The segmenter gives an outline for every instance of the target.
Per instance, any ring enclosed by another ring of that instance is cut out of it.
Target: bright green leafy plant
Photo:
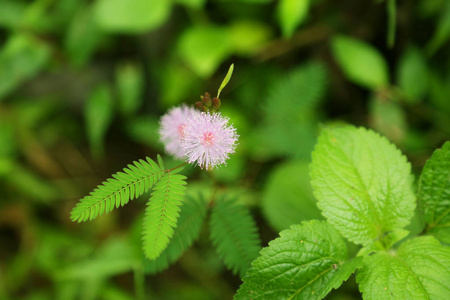
[[[235,147],[237,136],[234,127],[227,125],[228,120],[217,113],[220,106],[220,93],[230,80],[234,67],[232,64],[218,90],[217,97],[211,98],[207,92],[196,105],[199,111],[185,106],[173,109],[162,118],[160,133],[167,152],[187,162],[166,170],[161,156],[157,156],[157,163],[148,157],[144,160],[135,161],[121,171],[114,174],[78,203],[71,213],[71,220],[81,222],[94,219],[103,214],[107,213],[152,190],[145,213],[142,225],[143,252],[148,260],[145,264],[145,268],[148,273],[160,271],[166,268],[182,254],[198,235],[205,215],[205,206],[211,207],[211,240],[227,266],[235,272],[243,275],[252,261],[257,255],[260,248],[260,243],[255,224],[247,208],[232,199],[211,197],[208,201],[185,200],[186,176],[178,174],[186,163],[194,163],[207,170],[224,163]]]
[[[343,282],[356,272],[356,280],[365,299],[448,299],[450,295],[450,250],[447,246],[449,231],[448,220],[450,209],[449,197],[450,191],[449,165],[450,161],[450,141],[435,152],[424,168],[419,183],[419,202],[423,209],[427,226],[420,236],[412,236],[405,228],[413,217],[416,201],[410,165],[400,151],[385,138],[370,130],[349,126],[324,128],[313,151],[310,169],[311,183],[321,211],[326,221],[313,220],[294,225],[280,233],[280,237],[269,243],[269,247],[263,249],[244,278],[235,299],[322,299],[333,289],[339,288]],[[344,238],[361,246],[356,257],[350,258]]]

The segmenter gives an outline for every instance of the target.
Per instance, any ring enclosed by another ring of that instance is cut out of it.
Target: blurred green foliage
[[[155,273],[164,267],[142,265],[141,241],[135,235],[148,195],[115,212],[79,226],[70,222],[69,212],[78,200],[111,174],[123,168],[128,162],[163,152],[157,134],[159,118],[169,107],[184,102],[193,104],[203,92],[216,90],[232,62],[235,66],[233,78],[221,94],[223,113],[229,117],[240,134],[239,146],[227,165],[213,171],[223,193],[227,193],[252,209],[264,247],[281,230],[296,222],[320,217],[313,208],[307,168],[321,123],[347,122],[370,127],[388,137],[407,155],[417,173],[435,148],[440,147],[450,134],[450,1],[442,0],[397,1],[394,27],[388,26],[387,1],[343,0],[338,6],[331,0],[0,0],[0,299],[230,299],[240,284],[240,279],[224,267],[212,249],[207,230],[197,223],[192,234],[200,237],[184,254],[169,251],[166,258],[174,265],[156,275],[144,275],[145,271]],[[211,183],[198,168],[188,167],[183,172],[189,174],[188,195],[209,197]],[[355,299],[354,286],[331,293],[330,298]],[[394,30],[395,42],[391,48],[386,42]],[[166,158],[168,168],[179,163]]]

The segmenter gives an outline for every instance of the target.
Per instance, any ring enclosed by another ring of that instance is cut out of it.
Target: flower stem
[[[186,162],[183,163],[173,168],[166,170],[164,171],[169,172],[170,172],[177,169],[182,167],[188,163]]]

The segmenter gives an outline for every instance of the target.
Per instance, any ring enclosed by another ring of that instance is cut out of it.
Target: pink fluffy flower
[[[181,139],[184,137],[188,119],[196,115],[200,114],[196,109],[189,107],[185,105],[181,105],[183,106],[173,108],[166,113],[161,119],[160,124],[160,128],[159,132],[161,140],[164,143],[166,152],[173,155],[178,158],[183,159],[185,158],[185,152],[180,146]]]
[[[220,113],[198,113],[189,118],[185,130],[181,145],[186,157],[186,161],[190,163],[195,163],[202,168],[208,168],[224,164],[229,157],[229,154],[233,153],[237,143],[238,136],[234,127],[228,124],[229,119],[220,115]]]

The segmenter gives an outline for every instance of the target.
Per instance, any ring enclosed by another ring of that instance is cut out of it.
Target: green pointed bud
[[[207,96],[203,97],[203,104],[208,108],[210,108],[212,104],[211,98],[209,97],[205,97]]]
[[[204,105],[208,108],[212,107],[211,106],[211,97],[209,93],[207,92],[205,92],[204,95],[200,96],[201,99]]]
[[[212,100],[212,108],[216,110],[220,108],[221,102],[219,98],[215,97]]]

